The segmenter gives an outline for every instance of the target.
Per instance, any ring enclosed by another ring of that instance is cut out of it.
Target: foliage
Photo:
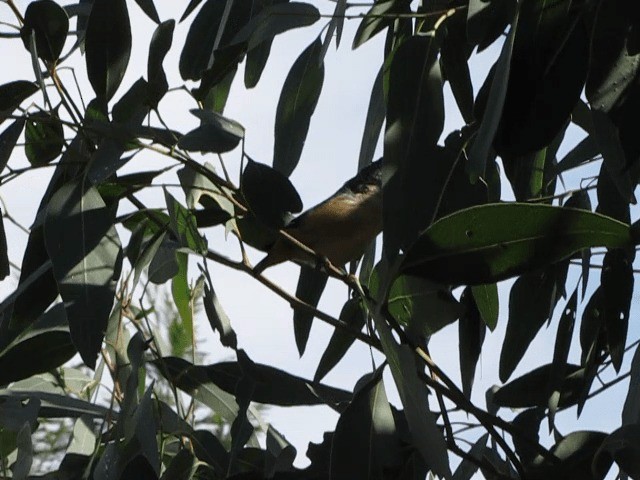
[[[487,478],[604,478],[615,461],[622,475],[638,477],[640,347],[628,335],[634,284],[633,260],[640,235],[630,211],[640,174],[640,141],[635,114],[640,110],[640,13],[634,3],[622,0],[503,0],[375,1],[368,11],[340,0],[327,20],[313,4],[283,0],[191,0],[180,20],[190,26],[184,45],[173,45],[176,19],[161,21],[152,0],[87,0],[65,5],[52,0],[34,0],[23,9],[10,0],[2,1],[14,18],[2,24],[2,49],[20,50],[34,75],[0,85],[0,184],[37,168],[53,172],[34,218],[15,289],[0,305],[0,467],[3,478],[26,478],[43,443],[50,442],[52,456],[62,447],[57,437],[44,441],[51,418],[74,426],[60,465],[42,478],[337,478],[424,479],[429,472],[442,478],[469,479],[478,469]],[[374,267],[371,248],[357,278],[328,263],[323,271],[303,269],[295,297],[252,270],[244,247],[269,248],[291,215],[302,210],[301,199],[288,177],[298,165],[324,81],[324,58],[333,40],[340,42],[345,18],[360,21],[353,44],[356,49],[376,35],[386,36],[383,57],[371,97],[358,165],[370,164],[384,124],[384,221],[382,253]],[[314,317],[336,327],[312,381],[254,361],[241,348],[208,269],[211,262],[239,271],[286,299],[294,309],[296,346],[303,355]],[[272,167],[248,157],[244,127],[223,112],[239,63],[244,62],[244,85],[250,89],[259,82],[276,36],[323,21],[328,27],[309,45],[302,45],[282,87],[277,109]],[[307,449],[308,468],[294,466],[296,451],[272,425],[265,425],[262,445],[257,435],[255,402],[281,406],[326,405],[340,414],[335,430]],[[629,375],[631,380],[620,423],[607,432],[584,430],[560,433],[555,420],[574,406],[578,414],[592,398]],[[470,400],[484,337],[497,326],[499,306],[498,285],[510,289],[506,335],[498,364],[502,385],[488,392],[485,409]],[[348,391],[321,383],[354,342],[363,342],[387,359]],[[130,9],[139,7],[157,26],[148,43],[147,76],[125,84],[133,40]],[[448,324],[459,326],[461,385],[428,354],[427,339]],[[210,324],[235,360],[206,365],[196,352],[195,313],[201,304]],[[514,379],[514,371],[543,325],[559,317],[553,358]],[[169,95],[190,95],[199,126],[187,132],[171,130],[158,111]],[[353,293],[338,318],[316,308],[328,276],[347,285]],[[171,285],[172,319],[152,326],[148,282]],[[82,52],[93,99],[85,104],[61,69]],[[203,228],[219,228],[239,239],[239,261],[229,258],[209,246]],[[501,51],[480,89],[474,93],[470,62],[491,45]],[[170,159],[171,167],[121,174],[121,169],[143,150]],[[449,86],[464,122],[457,131],[444,132],[445,86]],[[182,49],[178,69],[187,86],[169,85],[163,62],[170,48]],[[577,190],[562,189],[567,171],[598,167],[598,174]],[[240,179],[229,177],[223,154],[240,151],[245,167]],[[146,207],[138,194],[163,185],[164,206]],[[0,273],[7,278],[10,264],[3,224],[0,230]],[[162,174],[176,173],[186,199],[185,205]],[[567,149],[565,134],[579,128],[584,139]],[[579,337],[580,362],[570,363],[572,338]],[[30,167],[11,167],[22,146]],[[545,423],[556,439],[550,447],[539,437]],[[78,353],[86,370],[71,369],[67,362]],[[196,152],[219,159],[222,174]],[[386,392],[398,392],[402,409],[391,404]],[[95,393],[104,376],[110,394]],[[614,378],[600,387],[594,382],[605,373]],[[458,418],[467,423],[468,429],[453,431]],[[389,370],[396,389],[382,379]],[[169,339],[173,351],[167,352],[161,338]],[[122,210],[126,199],[135,209]]]

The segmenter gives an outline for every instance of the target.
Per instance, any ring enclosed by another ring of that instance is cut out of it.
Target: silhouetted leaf
[[[135,0],[138,5],[149,18],[159,25],[160,21],[157,11],[153,2],[153,0]]]
[[[25,100],[39,90],[39,88],[35,83],[24,80],[19,80],[7,83],[0,86],[0,122],[4,120],[8,114],[10,114]]]
[[[201,235],[197,228],[195,218],[192,213],[183,206],[165,189],[165,199],[170,219],[170,225],[173,232],[179,241],[181,246],[185,247],[198,254],[205,254],[207,250],[207,243],[206,238]]]
[[[324,79],[324,63],[320,62],[321,42],[318,38],[304,50],[294,63],[285,80],[278,103],[275,122],[273,167],[288,178],[298,164],[307,135],[311,118],[315,109],[321,92]]]
[[[175,20],[167,20],[156,27],[150,42],[147,69],[147,77],[151,102],[156,106],[160,99],[164,96],[168,89],[168,82],[162,65],[166,55],[171,47],[175,25]]]
[[[597,475],[605,476],[610,467],[612,459],[618,464],[621,470],[631,478],[638,478],[640,475],[640,463],[637,461],[640,454],[640,425],[626,425],[617,429],[604,439],[593,460],[593,468]]]
[[[119,277],[121,258],[120,240],[113,224],[113,213],[106,206],[94,187],[86,185],[81,181],[64,184],[52,197],[48,207],[45,221],[44,234],[47,251],[52,261],[54,275],[64,302],[72,339],[86,365],[95,368],[96,357],[100,348],[113,303],[115,290],[114,279]]]
[[[542,271],[528,272],[519,277],[512,287],[509,298],[509,317],[504,341],[500,357],[499,374],[501,381],[506,381],[511,375],[521,360],[533,340],[542,326],[552,315],[558,300],[563,296],[568,267],[568,262],[563,262],[551,266]]]
[[[296,457],[296,449],[288,442],[284,436],[271,425],[269,425],[266,438],[266,450],[268,454],[265,460],[265,472],[268,477],[272,477],[278,472],[290,470]]]
[[[302,209],[302,202],[299,195],[288,178],[276,170],[263,164],[248,160],[241,179],[241,191],[255,217],[271,228],[278,229],[284,227],[291,213],[299,213]]]
[[[196,472],[195,456],[188,448],[183,448],[172,458],[166,469],[160,478],[160,480],[190,480]]]
[[[471,479],[478,469],[478,465],[467,459],[463,459],[463,460],[453,474],[452,480],[471,480]],[[482,458],[490,434],[484,434],[476,441],[468,452],[470,456],[478,460]]]
[[[206,314],[213,331],[218,331],[222,345],[235,349],[237,348],[237,336],[231,325],[230,321],[218,299],[216,294],[207,268],[205,263],[205,269],[200,267],[201,273],[205,275],[204,292],[204,296],[203,301]]]
[[[18,119],[3,131],[0,135],[0,172],[1,174],[8,162],[19,137],[25,125],[25,119]]]
[[[576,145],[559,161],[554,170],[558,174],[585,164],[595,160],[599,156],[601,151],[595,138],[591,135],[586,137]]]
[[[459,346],[460,368],[463,394],[470,399],[477,363],[482,350],[482,346],[486,333],[486,325],[482,317],[478,307],[477,302],[469,287],[463,291],[460,302],[464,308],[464,312],[460,317],[458,326],[459,338]]]
[[[341,360],[355,340],[354,336],[344,330],[336,328],[320,360],[314,377],[314,381],[319,381]],[[349,299],[344,305],[340,314],[340,320],[344,322],[355,330],[360,331],[364,325],[366,320],[366,313],[360,300],[356,299]]]
[[[131,51],[131,30],[128,11],[125,0],[94,0],[90,15],[88,19],[85,42],[85,48],[88,78],[98,98],[106,102],[113,97],[123,78],[127,67]]]
[[[388,0],[375,3],[371,8],[363,17],[354,37],[352,48],[356,49],[392,23],[393,21],[392,15],[400,10],[408,2],[401,0]]]
[[[446,284],[483,284],[505,279],[526,272],[532,268],[540,268],[564,259],[583,249],[598,246],[612,248],[629,246],[631,241],[629,226],[607,217],[582,210],[556,207],[539,204],[504,203],[479,206],[460,211],[438,220],[421,235],[408,252],[401,266],[401,271]]]
[[[631,365],[629,386],[622,412],[622,424],[625,425],[640,423],[640,346],[636,346],[635,353]]]
[[[7,277],[10,273],[10,267],[8,255],[7,240],[4,225],[4,217],[0,208],[0,281]]]
[[[25,12],[23,25],[20,34],[26,49],[29,50],[30,37],[33,31],[35,35],[35,41],[38,57],[45,61],[52,62],[56,62],[60,56],[66,40],[69,28],[69,19],[65,10],[52,0],[39,0],[30,2]]]
[[[491,284],[477,285],[472,287],[471,291],[477,308],[481,318],[490,330],[493,331],[497,325],[499,314],[499,301],[497,288],[497,284],[493,283]]]
[[[247,50],[252,50],[264,42],[268,42],[272,41],[274,37],[286,31],[311,25],[317,21],[320,17],[318,9],[310,3],[295,2],[276,3],[269,5],[260,11],[260,13],[252,18],[233,38],[229,44],[242,43],[247,43]]]
[[[296,290],[296,297],[313,307],[317,306],[326,285],[329,276],[322,270],[303,265],[300,270],[300,274]],[[294,309],[293,323],[296,346],[301,357],[304,354],[311,329],[314,316],[313,313],[300,309]]]
[[[381,130],[385,119],[386,107],[384,100],[383,81],[383,70],[382,67],[379,71],[373,84],[360,148],[358,163],[359,170],[372,162],[379,139]]]
[[[235,149],[244,137],[244,128],[238,123],[215,112],[195,109],[190,111],[196,116],[201,119],[201,125],[183,136],[178,142],[178,147],[191,151],[198,151],[216,153],[223,153]]]
[[[470,0],[467,12],[467,23],[466,34],[469,44],[474,45],[478,44],[478,53],[490,45],[502,35],[510,23],[515,11],[516,0],[493,0],[489,1],[481,0]]]

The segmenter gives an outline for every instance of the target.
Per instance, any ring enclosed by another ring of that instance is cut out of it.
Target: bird
[[[330,197],[294,218],[283,230],[297,240],[314,251],[318,256],[312,256],[280,234],[266,255],[254,268],[254,273],[259,274],[267,268],[290,260],[300,264],[318,266],[318,257],[328,259],[334,266],[341,267],[351,261],[356,260],[362,255],[369,244],[382,231],[382,159],[378,159],[360,171],[357,175],[350,179]]]

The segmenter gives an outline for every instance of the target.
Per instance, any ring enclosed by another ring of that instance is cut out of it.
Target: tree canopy
[[[6,478],[37,478],[424,479],[427,475],[464,480],[476,474],[493,479],[602,479],[618,469],[620,478],[640,478],[640,341],[631,321],[636,246],[640,241],[633,194],[640,179],[640,138],[636,114],[640,109],[640,6],[629,0],[384,0],[366,4],[337,0],[310,3],[282,0],[190,0],[181,17],[162,21],[153,0],[81,0],[77,2],[2,0],[0,35],[3,51],[19,51],[33,74],[0,84],[0,185],[15,181],[26,172],[41,171],[49,181],[45,190],[28,192],[39,201],[21,262],[7,250],[6,222],[16,222],[5,207],[0,225],[0,275],[7,283],[13,267],[20,277],[0,306],[0,473]],[[296,291],[291,293],[254,269],[246,250],[267,250],[303,205],[290,177],[299,163],[325,81],[325,57],[331,47],[358,49],[375,36],[384,37],[355,167],[370,165],[383,138],[383,237],[346,270],[318,256],[318,268],[302,267]],[[294,339],[301,357],[307,348],[313,322],[323,321],[335,329],[311,379],[251,359],[216,293],[212,263],[243,273],[247,282],[259,282],[292,306]],[[276,110],[273,155],[245,149],[245,126],[224,114],[232,84],[254,88],[274,55],[274,38],[321,23],[321,33],[309,44],[287,46],[300,52],[282,84]],[[257,404],[288,407],[322,405],[340,414],[335,429],[307,449],[308,466],[294,465],[296,450],[275,427],[263,421]],[[500,307],[507,312],[505,337],[496,367],[501,384],[487,391],[485,405],[471,397],[485,338],[496,328]],[[582,410],[593,398],[628,378],[627,396],[611,409],[621,416],[606,432],[580,428]],[[370,347],[374,364],[350,391],[322,382],[356,341]],[[197,350],[196,315],[200,307],[232,359],[210,364]],[[429,351],[429,341],[452,324],[458,331],[460,372],[450,372]],[[555,327],[553,353],[520,377],[513,374],[544,324]],[[176,93],[190,99],[182,104],[199,122],[195,129],[182,131],[160,114],[162,103]],[[317,308],[327,281],[344,283],[351,295],[337,314]],[[147,46],[145,75],[127,82],[134,39]],[[469,64],[490,47],[500,51],[486,78],[478,79]],[[61,418],[69,431],[63,443],[42,451],[43,434]],[[137,8],[156,26],[151,38],[139,38],[129,16]],[[211,230],[222,231],[238,245],[232,257],[207,240]],[[91,87],[81,88],[64,69],[78,61]],[[142,152],[170,162],[164,167],[133,167]],[[359,23],[351,46],[341,44],[345,20]],[[456,108],[463,121],[454,131],[445,131],[445,115]],[[572,431],[559,427],[559,417],[578,414]],[[32,471],[37,456],[49,458],[49,471]],[[177,21],[189,25],[186,38],[173,38]],[[164,61],[171,48],[181,52],[177,66]],[[170,86],[167,70],[178,71],[183,83]],[[241,168],[228,168],[230,154],[241,157]],[[499,289],[509,288],[508,304],[500,306]],[[155,190],[153,206],[141,199]],[[27,167],[15,167],[18,158],[26,157]],[[170,297],[156,294],[166,283]]]

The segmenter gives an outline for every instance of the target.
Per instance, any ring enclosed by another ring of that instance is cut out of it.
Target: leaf
[[[176,258],[176,250],[180,245],[168,236],[164,236],[157,239],[158,244],[153,244],[154,251],[148,253],[154,255],[150,262],[148,270],[148,277],[151,282],[157,284],[163,284],[178,273],[179,267]]]
[[[188,256],[183,253],[177,253],[176,256],[179,269],[177,274],[172,279],[171,290],[174,305],[178,312],[180,321],[176,318],[176,320],[179,324],[186,340],[185,344],[189,345],[194,337],[193,322],[193,314],[191,300],[191,290],[188,283]]]
[[[322,380],[344,356],[355,340],[355,337],[342,329],[336,328],[319,362],[314,378],[315,383]],[[340,314],[340,320],[351,327],[354,331],[360,331],[366,322],[367,315],[360,300],[352,298],[345,303]]]
[[[0,173],[2,173],[8,162],[25,125],[25,119],[18,119],[3,131],[0,135]]]
[[[273,167],[287,177],[291,175],[299,161],[309,128],[310,121],[318,101],[321,92],[324,79],[324,63],[319,60],[322,47],[319,37],[305,49],[294,63],[285,80],[278,103],[275,122]]]
[[[182,15],[179,21],[180,22],[184,21],[195,9],[200,4],[202,0],[190,0],[190,1]]]
[[[0,386],[30,377],[33,375],[55,369],[69,360],[76,354],[76,349],[71,339],[63,304],[57,304],[44,314],[26,331],[18,337],[0,352]],[[38,352],[38,355],[33,355],[33,352]]]
[[[452,214],[437,221],[423,232],[407,253],[399,271],[446,284],[483,284],[505,279],[529,271],[534,268],[541,268],[562,260],[583,249],[599,246],[617,248],[630,246],[630,226],[601,215],[581,210],[538,204],[504,203],[472,207]]]
[[[373,316],[380,339],[405,411],[411,437],[414,445],[434,474],[447,478],[451,476],[446,444],[443,434],[436,423],[435,417],[428,407],[428,403],[426,386],[418,377],[413,353],[406,344],[399,345],[395,340],[384,318],[377,311]]]
[[[509,299],[509,317],[504,340],[500,357],[499,374],[501,381],[506,382],[522,359],[528,348],[542,326],[552,315],[558,301],[563,294],[568,268],[568,262],[563,262],[551,266],[543,271],[536,271],[524,274],[518,278],[512,287]]]
[[[503,111],[494,145],[498,154],[515,156],[530,154],[548,146],[564,128],[583,90],[589,63],[589,35],[583,22],[579,21],[581,7],[570,0],[561,0],[550,4],[546,2],[519,2],[518,24],[511,58],[508,82]]]
[[[602,478],[598,476],[593,476],[591,466],[595,455],[607,435],[601,432],[591,431],[574,431],[561,439],[550,449],[552,454],[559,460],[550,461],[538,456],[529,468],[527,473],[534,479],[565,478],[572,478],[591,479]],[[601,465],[605,467],[608,471],[609,466]]]
[[[595,110],[609,112],[631,86],[640,68],[640,53],[637,48],[637,36],[639,32],[637,24],[638,15],[634,6],[624,1],[616,0],[599,4],[595,14],[590,44],[590,56],[589,75],[587,80],[585,92],[588,100]]]
[[[51,198],[45,218],[44,235],[47,251],[52,261],[54,275],[64,302],[72,339],[86,365],[94,369],[114,299],[115,287],[114,278],[118,278],[121,262],[121,247],[119,238],[114,226],[114,213],[108,209],[94,187],[84,185],[82,181],[72,181],[62,186]]]
[[[267,40],[255,48],[247,52],[244,74],[244,80],[245,88],[250,89],[256,86],[260,79],[267,62],[271,50],[272,42]]]
[[[554,364],[546,364],[531,371],[497,389],[493,396],[493,402],[500,407],[519,408],[546,407],[548,399],[548,386],[554,372]],[[560,399],[558,403],[560,408],[571,406],[577,402],[585,381],[585,370],[578,365],[567,364],[560,388]]]
[[[235,149],[244,137],[244,128],[238,123],[215,112],[195,109],[190,112],[201,120],[201,125],[183,136],[178,142],[179,147],[189,151],[198,151],[216,153],[224,153]]]
[[[414,36],[402,43],[393,56],[388,78],[387,113],[384,143],[384,164],[388,171],[383,171],[383,221],[384,225],[383,248],[385,256],[392,258],[400,248],[405,249],[431,220],[428,215],[414,215],[415,205],[426,204],[425,197],[431,193],[424,187],[424,179],[431,177],[432,163],[423,161],[433,156],[444,125],[444,106],[441,71],[437,56],[439,47],[437,38]],[[407,102],[408,97],[415,100]]]
[[[478,465],[471,461],[465,458],[456,469],[451,480],[470,480],[477,471],[478,469]],[[482,459],[484,450],[485,450],[489,434],[485,433],[476,441],[468,452],[471,457],[480,460]]]
[[[218,331],[220,336],[220,341],[222,345],[233,349],[237,349],[237,336],[231,325],[231,322],[219,301],[215,292],[208,269],[205,263],[205,269],[199,266],[201,273],[205,276],[204,291],[204,296],[203,301],[206,315],[213,331]]]
[[[437,284],[413,276],[399,276],[393,283],[389,291],[387,304],[390,313],[397,320],[399,324],[405,326],[408,333],[420,338],[431,335],[460,317],[463,311],[459,303],[453,296],[449,290],[441,285]]]
[[[109,409],[84,400],[74,398],[67,395],[62,395],[43,392],[15,391],[3,389],[0,392],[0,399],[4,400],[3,408],[3,412],[12,417],[17,418],[6,408],[8,399],[30,408],[35,405],[35,412],[38,417],[49,418],[78,418],[84,415],[88,415],[94,418],[104,418],[109,411]]]
[[[467,12],[467,23],[466,34],[467,40],[470,45],[478,45],[478,52],[482,51],[490,45],[502,35],[507,27],[511,22],[515,11],[516,0],[492,0],[488,2],[484,0],[470,0]]]
[[[132,418],[127,426],[125,424],[125,437],[128,443],[136,446],[139,450],[141,454],[148,462],[156,477],[159,475],[160,467],[160,455],[156,436],[157,434],[157,426],[155,421],[153,399],[152,401],[153,388],[153,384],[148,387],[136,408]],[[147,477],[127,476],[123,473],[123,478],[149,478]]]
[[[147,79],[149,86],[149,92],[151,99],[151,103],[157,108],[158,103],[168,90],[168,84],[165,72],[162,65],[165,58],[172,45],[173,35],[175,27],[175,20],[168,20],[159,24],[156,28],[151,39],[149,49],[147,71]]]
[[[632,263],[635,253],[629,253],[622,250],[609,250],[604,258],[601,278],[602,302],[600,315],[606,335],[608,349],[615,371],[619,372],[622,365],[630,319],[629,314],[633,296],[634,276]]]
[[[296,290],[296,297],[311,306],[315,308],[318,304],[327,282],[329,276],[324,272],[315,268],[302,265],[300,270],[300,274]],[[314,316],[312,312],[294,308],[293,322],[296,345],[300,356],[304,354],[311,329]]]
[[[356,49],[392,23],[393,20],[388,17],[397,12],[404,6],[405,2],[396,0],[377,1],[363,17],[354,37],[352,48]]]
[[[45,165],[57,158],[60,154],[64,145],[64,135],[62,123],[57,117],[57,115],[50,115],[45,112],[38,112],[27,117],[25,133],[25,153],[29,161],[32,166],[40,166]]]
[[[59,58],[65,43],[69,29],[69,19],[65,10],[52,0],[39,0],[30,2],[25,12],[23,27],[21,28],[20,35],[27,50],[29,50],[30,37],[33,31],[35,35],[35,41],[38,57],[43,60],[49,62],[56,62]]]
[[[17,452],[17,456],[16,460],[11,467],[12,473],[12,478],[17,479],[26,479],[32,466],[34,451],[31,438],[32,432],[29,422],[25,422],[21,429],[18,432],[16,440]]]
[[[107,102],[113,97],[123,78],[130,58],[132,40],[129,16],[125,0],[94,0],[88,20],[85,41],[85,48],[88,78],[97,97]]]
[[[597,142],[594,136],[589,135],[582,140],[560,160],[554,169],[557,174],[559,174],[571,169],[576,168],[597,159],[601,152]]]
[[[233,38],[229,43],[231,45],[238,43],[247,43],[247,50],[251,50],[266,42],[270,42],[278,35],[292,29],[299,28],[311,25],[319,20],[320,16],[318,9],[313,5],[306,3],[292,1],[294,2],[276,3],[269,5],[264,8],[247,23]]]
[[[486,333],[486,325],[480,313],[476,299],[468,286],[463,292],[460,302],[465,308],[464,312],[460,317],[458,326],[459,338],[459,348],[460,366],[462,389],[465,396],[470,399],[477,363],[481,353]]]
[[[24,80],[19,80],[7,83],[0,86],[0,122],[4,120],[6,116],[10,114],[25,100],[39,90],[39,86],[32,82]]]
[[[10,273],[10,265],[8,255],[7,240],[5,231],[4,226],[4,217],[0,208],[0,281],[7,277]]]
[[[268,426],[266,440],[266,450],[268,454],[265,463],[265,474],[267,478],[273,478],[276,473],[279,472],[290,470],[296,457],[296,449],[288,442],[284,436],[271,425]]]
[[[455,15],[446,20],[444,24],[446,31],[446,37],[443,41],[441,52],[441,61],[444,78],[448,81],[458,108],[466,124],[471,124],[474,120],[474,94],[469,67],[467,63],[471,50],[467,45],[467,39],[465,34],[464,19],[461,15]]]
[[[509,80],[511,59],[515,41],[521,3],[519,2],[512,20],[508,36],[504,43],[499,57],[496,63],[491,82],[491,87],[488,95],[487,106],[484,112],[475,140],[468,153],[467,171],[473,178],[484,177],[486,169],[486,163],[502,116]]]
[[[211,406],[217,403],[206,399],[212,396],[220,397],[224,400],[234,393],[237,383],[244,374],[254,381],[254,388],[251,400],[255,402],[281,406],[310,405],[317,405],[349,400],[351,396],[350,392],[312,382],[267,365],[253,363],[249,365],[240,366],[238,362],[224,362],[203,366],[195,366],[184,360],[173,357],[166,357],[162,360],[167,369],[165,374],[162,369],[162,362],[155,362],[156,367],[182,390]],[[225,406],[226,411],[237,412],[237,406]]]
[[[322,51],[320,57],[323,62],[333,38],[334,34],[336,35],[336,49],[338,48],[341,40],[347,6],[347,0],[338,0],[328,27],[325,36],[322,47]]]
[[[382,368],[371,374],[361,378],[359,382],[360,388],[349,405],[342,413],[337,423],[331,447],[330,468],[330,478],[335,479],[360,478],[383,479],[385,468],[393,467],[400,463],[401,445],[391,408],[387,398],[382,377]]]
[[[149,18],[154,22],[158,24],[160,23],[160,20],[157,11],[153,2],[153,0],[135,0],[138,5]]]
[[[165,199],[170,219],[170,225],[173,232],[179,241],[181,246],[185,247],[198,254],[204,255],[207,251],[207,240],[199,233],[195,219],[192,213],[183,206],[165,189]]]
[[[276,170],[263,164],[249,160],[242,174],[241,181],[241,191],[253,214],[265,225],[275,229],[279,229],[284,227],[291,213],[299,213],[302,209],[302,202],[299,195],[288,178]]]
[[[493,283],[491,284],[477,285],[472,287],[471,291],[477,308],[483,321],[492,332],[496,328],[499,315],[499,301],[497,288],[497,284]]]
[[[196,469],[195,456],[188,448],[182,448],[171,460],[166,469],[160,478],[160,480],[190,480],[194,476]]]
[[[95,450],[97,437],[95,433],[95,428],[93,424],[93,420],[88,416],[82,416],[77,419],[74,426],[70,444],[69,445],[66,450],[67,454],[71,454],[89,456],[93,454]]]
[[[640,423],[640,346],[637,346],[631,363],[630,372],[630,377],[629,386],[622,412],[622,425],[626,425]]]
[[[372,88],[360,149],[358,164],[359,170],[372,162],[385,118],[386,106],[384,99],[383,80],[383,67],[378,72]]]
[[[619,428],[606,437],[594,457],[592,468],[600,476],[604,477],[607,473],[613,460],[618,464],[622,472],[633,478],[638,478],[640,475],[640,465],[637,458],[640,454],[640,425],[626,425]]]

